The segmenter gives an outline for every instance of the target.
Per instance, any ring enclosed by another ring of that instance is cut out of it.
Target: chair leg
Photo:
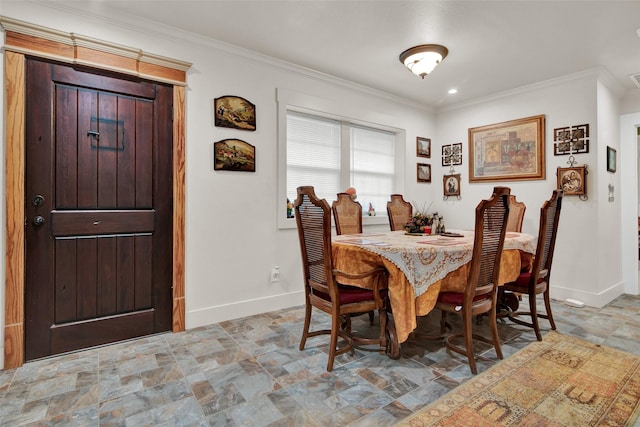
[[[373,311],[371,311],[368,313],[370,325],[374,325],[374,318],[375,312]]]
[[[379,350],[380,354],[385,354],[387,351],[387,337],[386,335],[387,321],[388,323],[386,309],[384,307],[378,310],[379,314],[380,333],[379,338],[380,342],[379,346]]]
[[[498,359],[503,360],[503,355],[501,349],[498,331],[497,326],[497,312],[495,308],[489,312],[489,318],[493,344],[497,355]]]
[[[543,294],[546,312],[547,314],[547,319],[549,320],[551,327],[552,330],[556,330],[556,326],[553,317],[551,307],[550,297],[549,293],[549,289],[547,287],[547,289]]]
[[[540,332],[539,323],[537,312],[536,299],[536,294],[529,294],[529,307],[532,325],[538,341],[542,341],[542,337]]]
[[[311,317],[311,312],[312,308],[308,301],[305,305],[305,318],[304,323],[301,340],[300,342],[299,349],[301,351],[304,349],[309,332],[310,323]]]
[[[477,370],[473,347],[473,341],[472,320],[471,315],[463,315],[463,331],[466,353],[472,374],[477,375]]]
[[[330,372],[332,371],[337,350],[337,346],[339,334],[340,324],[340,317],[337,313],[333,313],[332,317],[331,334],[330,341],[329,356],[327,366],[327,371]]]
[[[441,334],[445,334],[447,329],[446,325],[446,313],[448,313],[444,310],[442,310],[441,313],[440,328]]]

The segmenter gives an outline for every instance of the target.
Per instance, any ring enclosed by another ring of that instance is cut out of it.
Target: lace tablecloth
[[[463,236],[453,237],[420,235],[420,236],[407,235],[402,231],[333,236],[333,259],[335,268],[352,273],[362,272],[375,267],[383,266],[389,271],[389,295],[394,316],[399,342],[404,342],[416,325],[415,316],[425,315],[433,309],[440,290],[462,292],[465,285],[473,249],[473,230],[450,230]],[[502,258],[500,276],[501,283],[514,280],[519,276],[523,258],[528,263],[535,252],[535,237],[525,233],[507,233]],[[370,284],[365,281],[360,282],[354,281],[346,284],[368,288]]]
[[[352,244],[385,257],[400,269],[414,288],[415,297],[422,295],[432,283],[436,282],[471,261],[473,246],[474,232],[467,230],[453,230],[450,232],[459,234],[464,237],[449,237],[437,235],[424,235],[420,236],[408,235],[402,231],[398,231],[376,234],[346,235],[336,236],[333,241]],[[510,250],[515,249],[532,254],[535,252],[534,237],[524,233],[514,233],[508,232],[505,241],[504,250]]]

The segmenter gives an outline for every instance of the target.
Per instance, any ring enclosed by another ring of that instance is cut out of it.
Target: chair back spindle
[[[474,284],[476,289],[468,296],[471,297],[492,292],[497,282],[500,270],[500,260],[506,234],[506,223],[509,213],[508,195],[510,190],[506,187],[495,187],[493,196],[488,200],[484,200],[476,207],[476,217],[474,243],[474,248],[472,256],[472,265],[468,282]]]
[[[329,294],[329,282],[331,278],[331,241],[325,230],[330,229],[330,210],[326,200],[317,198],[313,192],[313,187],[302,187],[298,195],[298,199],[294,205],[296,219],[298,228],[300,244],[304,270],[304,276],[307,287]]]

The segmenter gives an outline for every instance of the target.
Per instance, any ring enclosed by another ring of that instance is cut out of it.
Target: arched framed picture
[[[237,139],[225,139],[214,143],[214,170],[244,171],[251,172],[255,172],[255,147],[247,142]]]
[[[246,99],[238,96],[224,96],[214,99],[214,108],[215,126],[252,131],[256,131],[256,109],[255,105]]]

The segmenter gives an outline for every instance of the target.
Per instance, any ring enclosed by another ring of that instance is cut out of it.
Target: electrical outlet
[[[278,266],[274,266],[271,271],[271,283],[275,283],[280,281],[280,273],[279,268]]]

